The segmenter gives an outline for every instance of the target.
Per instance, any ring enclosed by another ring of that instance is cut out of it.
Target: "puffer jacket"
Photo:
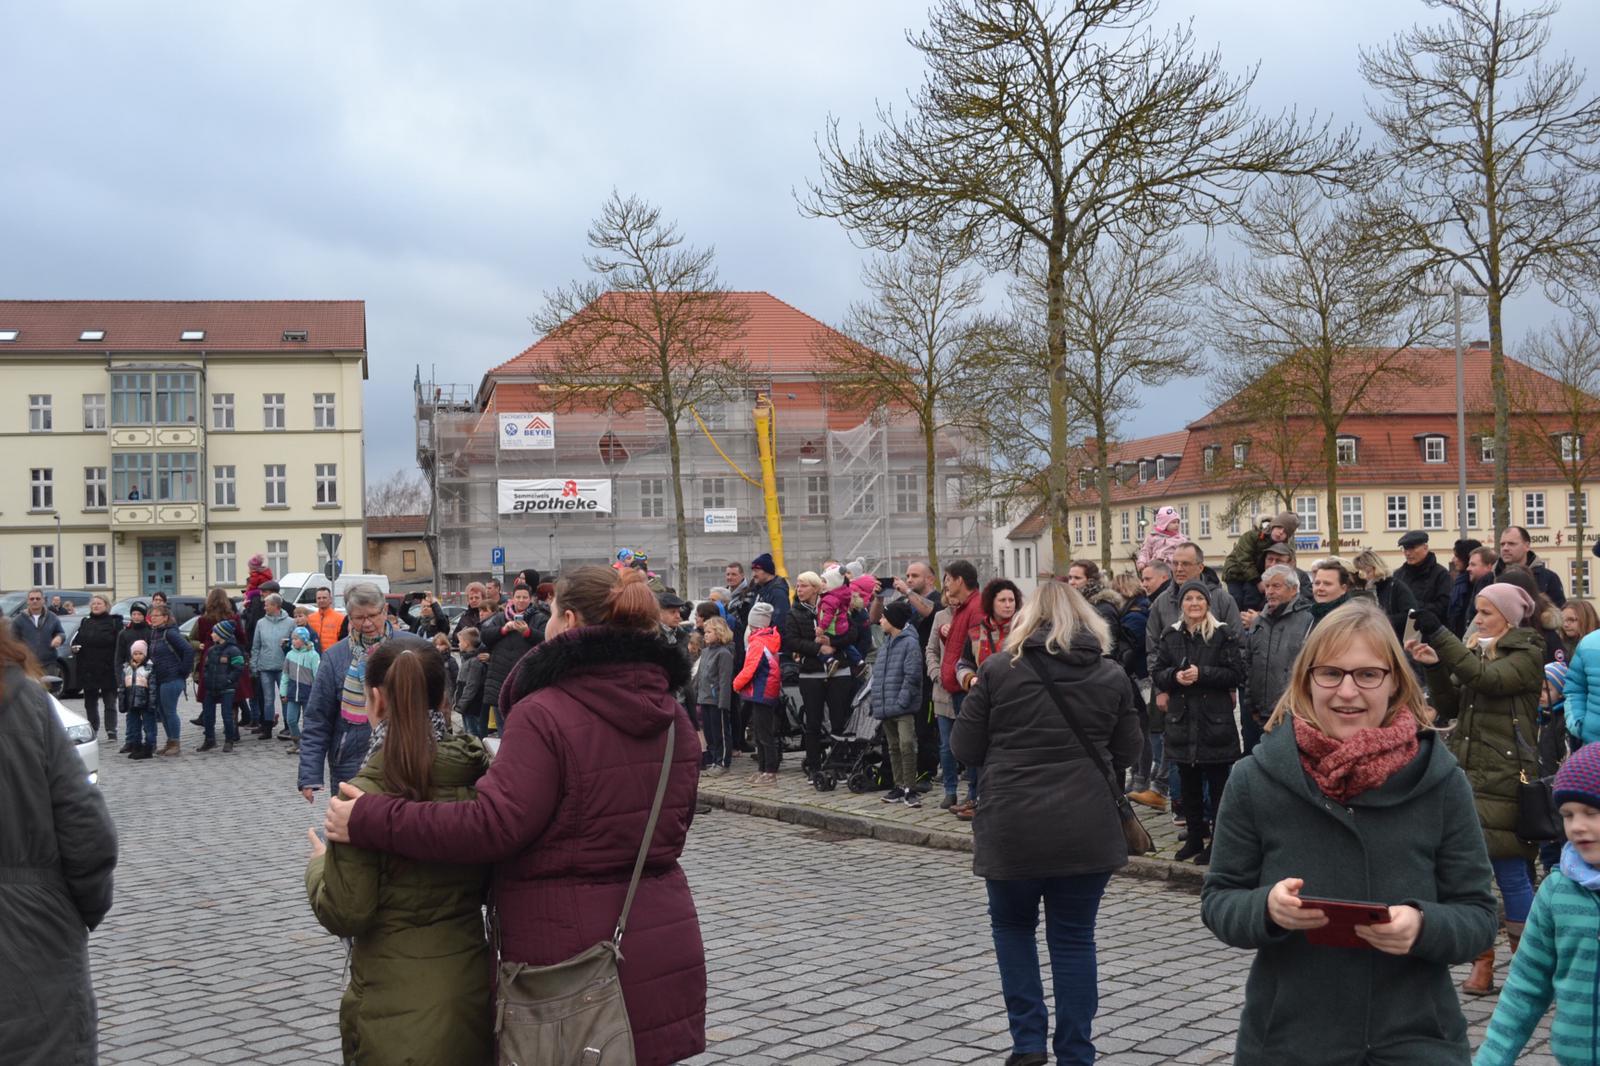
[[[670,691],[684,683],[688,666],[677,652],[649,633],[601,626],[575,629],[542,644],[519,665],[506,690],[512,703],[497,756],[477,785],[477,799],[464,803],[412,803],[393,796],[368,795],[353,805],[349,827],[352,844],[423,861],[494,864],[492,891],[500,914],[503,959],[534,965],[552,965],[610,938],[616,925],[659,777],[667,726],[677,722],[671,775],[622,946],[620,977],[640,1066],[662,1066],[695,1056],[705,1049],[706,968],[700,927],[691,891],[679,861],[694,813],[702,752],[691,720]]]
[[[515,620],[515,614],[508,609],[493,616],[480,630],[483,649],[489,653],[484,686],[484,706],[505,707],[500,697],[503,686],[519,659],[543,640],[545,627],[549,619],[548,610],[537,604],[532,604],[522,618],[530,626],[526,635],[502,628],[510,621]]]
[[[778,702],[781,690],[781,671],[778,657],[781,645],[781,638],[776,627],[770,626],[748,632],[744,662],[733,682],[734,691],[742,698],[756,703],[771,704]]]
[[[924,675],[924,659],[915,629],[909,625],[879,648],[869,695],[872,716],[879,721],[917,713],[921,709]]]
[[[151,643],[151,630],[147,623],[142,622],[137,624],[129,624],[118,633],[114,663],[115,669],[114,676],[120,677],[122,669],[130,656],[132,644],[138,641],[145,641],[147,645],[147,659],[149,653],[148,648]]]
[[[182,635],[176,626],[169,625],[151,629],[148,639],[149,659],[152,669],[152,684],[158,687],[169,682],[187,678],[194,668],[195,649]]]
[[[89,1066],[97,1061],[97,1012],[89,965],[88,932],[98,926],[113,903],[113,872],[118,856],[116,833],[100,790],[88,782],[79,756],[55,714],[44,690],[14,665],[0,673],[0,809],[6,813],[0,819],[0,1047],[6,1061],[17,1066]]]
[[[1240,686],[1241,714],[1250,716],[1259,723],[1265,723],[1273,712],[1279,699],[1288,687],[1291,667],[1313,626],[1314,620],[1310,602],[1297,598],[1285,606],[1265,609],[1258,613],[1253,626],[1243,634],[1240,643],[1240,657],[1246,680]]]
[[[782,627],[782,653],[787,660],[797,663],[800,675],[813,676],[823,676],[826,670],[819,658],[820,644],[816,637],[817,611],[813,606],[796,600],[789,610]]]
[[[1048,629],[1031,632],[1025,643],[1026,665],[1014,665],[1005,650],[990,656],[979,669],[979,679],[965,698],[950,737],[950,749],[963,764],[984,766],[983,799],[974,822],[974,875],[992,879],[1027,879],[1107,872],[1127,864],[1127,847],[1107,781],[1081,746],[1044,684],[1050,684],[1063,694],[1082,731],[1117,777],[1135,761],[1143,744],[1130,681],[1090,634],[1080,631],[1065,649],[1047,650]]]
[[[234,694],[245,667],[245,660],[239,646],[231,642],[214,643],[206,649],[202,674],[208,696],[212,698],[219,698],[223,693]]]
[[[695,701],[698,705],[718,707],[723,710],[731,710],[733,704],[734,652],[731,643],[706,644],[701,653],[695,679]]]
[[[1467,774],[1491,858],[1533,858],[1536,849],[1515,837],[1519,775],[1525,772],[1530,781],[1539,778],[1536,714],[1544,683],[1542,641],[1531,629],[1513,628],[1497,640],[1494,659],[1485,659],[1478,648],[1469,648],[1442,627],[1425,638],[1441,660],[1428,668],[1429,694],[1442,722],[1454,721],[1456,727],[1447,735],[1450,749]]]
[[[1108,657],[1119,663],[1124,661],[1124,649],[1120,623],[1125,603],[1123,597],[1113,589],[1099,584],[1095,584],[1082,590],[1089,602],[1108,626],[1112,639],[1112,648],[1106,653]]]
[[[280,697],[303,707],[308,703],[319,667],[321,657],[316,650],[308,645],[300,649],[291,649],[284,662],[279,691]]]
[[[307,894],[316,919],[335,936],[351,937],[350,979],[341,1001],[340,1024],[344,1062],[353,1066],[384,1066],[401,1062],[425,1066],[485,1066],[493,1061],[493,1024],[490,979],[494,966],[481,917],[488,877],[487,865],[407,860],[337,842],[309,862],[305,876]],[[473,786],[488,769],[489,759],[479,739],[454,735],[439,743],[432,766],[430,800],[440,804],[470,802],[475,795]],[[389,794],[381,748],[351,781],[368,795]]]
[[[1221,573],[1223,581],[1250,583],[1260,580],[1262,569],[1261,564],[1264,551],[1267,546],[1267,534],[1261,527],[1249,528],[1241,535],[1225,560]]]
[[[103,689],[115,687],[117,666],[116,659],[118,636],[122,628],[120,617],[107,613],[98,615],[91,613],[83,618],[70,643],[79,650],[74,653],[78,682],[83,689]]]
[[[1570,663],[1564,690],[1566,731],[1583,744],[1600,740],[1600,630],[1582,637],[1574,650]]]
[[[1179,622],[1164,629],[1151,670],[1154,689],[1170,694],[1165,715],[1165,748],[1169,761],[1182,764],[1227,763],[1238,759],[1242,751],[1232,692],[1244,679],[1238,648],[1231,627],[1219,622],[1208,641]],[[1199,679],[1189,687],[1177,683],[1176,675],[1184,662],[1199,667]]]

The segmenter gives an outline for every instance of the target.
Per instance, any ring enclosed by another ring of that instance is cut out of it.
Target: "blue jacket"
[[[1565,703],[1566,727],[1568,733],[1586,744],[1600,739],[1600,630],[1582,637],[1574,650],[1563,692]]]
[[[169,625],[159,629],[151,628],[148,640],[149,658],[152,669],[151,685],[158,686],[174,681],[186,679],[193,670],[195,654],[193,646],[185,639],[176,626]]]
[[[203,670],[204,681],[208,698],[226,693],[233,693],[245,668],[245,662],[241,647],[231,642],[214,643],[206,649]]]
[[[872,714],[875,719],[882,720],[918,713],[922,700],[925,663],[916,630],[909,625],[879,649],[873,673],[870,696]]]
[[[297,789],[318,788],[324,786],[324,764],[331,779],[326,782],[331,793],[336,792],[339,784],[354,777],[366,760],[371,731],[369,723],[354,723],[343,718],[340,711],[342,691],[351,662],[352,652],[349,639],[341,639],[323,653],[302,718]],[[406,642],[418,648],[431,647],[430,642],[410,634],[398,633],[389,639]]]

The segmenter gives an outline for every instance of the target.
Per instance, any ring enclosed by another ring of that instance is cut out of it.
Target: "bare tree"
[[[966,405],[972,378],[982,358],[985,339],[976,310],[983,301],[984,276],[963,268],[967,257],[953,243],[916,240],[899,254],[873,258],[863,269],[862,280],[874,299],[850,306],[840,332],[819,334],[812,348],[817,361],[849,391],[872,406],[882,405],[914,413],[925,450],[925,496],[927,554],[935,573],[939,572],[937,545],[937,437],[956,422],[952,414]]]
[[[1570,495],[1572,518],[1576,531],[1574,550],[1578,573],[1583,571],[1588,553],[1583,538],[1588,524],[1586,490],[1600,475],[1600,337],[1595,332],[1592,317],[1576,315],[1531,336],[1525,346],[1522,360],[1534,373],[1509,373],[1507,377],[1511,440],[1517,463],[1558,472]]]
[[[1430,296],[1414,255],[1396,249],[1359,204],[1327,205],[1309,182],[1280,182],[1252,200],[1252,210],[1240,225],[1247,259],[1232,269],[1216,293],[1215,345],[1222,354],[1214,386],[1221,398],[1232,398],[1249,421],[1253,404],[1267,420],[1286,419],[1314,432],[1325,483],[1330,547],[1339,549],[1338,432],[1343,419],[1418,371],[1413,346],[1431,338],[1443,317],[1444,303]]]
[[[1273,172],[1333,176],[1352,156],[1348,138],[1331,144],[1324,127],[1303,127],[1288,117],[1263,119],[1246,102],[1255,72],[1230,77],[1216,53],[1197,54],[1191,31],[1181,27],[1159,35],[1148,27],[1156,0],[937,0],[927,30],[908,35],[929,66],[907,116],[879,109],[880,130],[845,141],[833,117],[819,146],[822,174],[801,203],[807,214],[840,219],[870,243],[893,248],[919,232],[948,231],[999,269],[1014,269],[1028,248],[1042,255],[1046,303],[1046,378],[1050,391],[1048,491],[1056,556],[1066,559],[1067,463],[1070,441],[1064,325],[1067,271],[1108,229],[1130,224],[1156,233],[1178,222],[1211,222],[1228,216],[1254,176]]]
[[[430,505],[430,493],[428,483],[419,470],[398,470],[385,478],[367,486],[365,502],[365,515],[373,516],[427,515]]]
[[[1505,301],[1534,282],[1560,292],[1583,274],[1593,275],[1600,244],[1600,97],[1582,97],[1584,77],[1567,55],[1553,61],[1543,57],[1555,4],[1542,3],[1516,15],[1506,12],[1502,0],[1426,0],[1448,16],[1441,25],[1411,28],[1385,47],[1361,53],[1361,74],[1387,101],[1370,113],[1388,141],[1387,159],[1400,178],[1388,206],[1409,245],[1427,252],[1439,266],[1462,271],[1487,293],[1491,378],[1494,395],[1495,477],[1492,520],[1497,538],[1509,523],[1509,421],[1502,313]]]
[[[678,556],[677,585],[688,580],[687,530],[682,483],[680,427],[696,406],[728,397],[748,387],[749,367],[742,344],[749,313],[719,282],[712,249],[687,247],[675,223],[662,222],[658,208],[634,196],[624,198],[614,191],[586,236],[593,252],[584,261],[595,276],[546,294],[546,306],[530,320],[545,336],[545,358],[536,371],[557,409],[647,410],[659,414],[666,426]]]
[[[1294,510],[1295,498],[1310,480],[1320,455],[1316,443],[1304,430],[1303,419],[1293,417],[1297,410],[1294,397],[1283,391],[1251,384],[1244,395],[1231,396],[1213,412],[1213,417],[1197,428],[1213,438],[1201,448],[1214,449],[1209,456],[1202,451],[1203,475],[1227,495],[1221,520],[1230,523],[1264,500],[1270,500],[1282,510]]]

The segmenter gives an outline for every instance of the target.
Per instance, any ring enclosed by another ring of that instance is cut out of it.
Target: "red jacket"
[[[949,632],[944,642],[940,676],[940,683],[947,693],[956,694],[963,691],[957,677],[957,667],[967,643],[966,639],[972,628],[980,623],[984,617],[980,594],[973,592],[960,608],[954,609]]]
[[[779,657],[781,636],[777,627],[767,627],[749,632],[743,667],[733,681],[734,690],[743,698],[761,703],[772,704],[778,701],[781,690],[781,667]]]
[[[671,692],[687,681],[688,665],[681,653],[652,634],[593,626],[567,633],[528,652],[506,684],[512,709],[502,728],[502,744],[472,803],[417,803],[370,793],[355,804],[349,827],[352,843],[418,860],[495,864],[493,886],[502,925],[503,957],[540,966],[562,961],[610,937],[617,920],[659,776],[666,727],[676,719],[676,747],[669,785],[622,946],[621,981],[640,1065],[675,1063],[705,1050],[706,967],[696,908],[679,859],[695,807],[701,751],[694,726]]]

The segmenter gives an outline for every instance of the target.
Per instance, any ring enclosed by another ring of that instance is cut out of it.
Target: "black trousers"
[[[755,743],[755,757],[758,771],[776,773],[779,769],[781,752],[777,730],[777,715],[780,710],[777,705],[760,703],[753,701],[744,701],[752,723]]]
[[[1179,769],[1183,811],[1190,842],[1206,836],[1208,813],[1213,814],[1219,808],[1232,763],[1205,763],[1197,764],[1181,763]],[[1210,794],[1212,806],[1210,813],[1206,808],[1205,797],[1208,789]]]
[[[815,770],[822,765],[822,725],[826,702],[826,677],[801,677],[798,682],[801,701],[803,738],[805,751],[804,769]]]
[[[112,685],[86,685],[82,689],[85,713],[91,728],[98,732],[101,727],[99,705],[103,704],[105,711],[105,721],[107,728],[114,731],[116,727],[117,701],[116,688]]]
[[[916,716],[915,731],[917,750],[916,767],[919,779],[925,776],[929,781],[940,768],[940,740],[938,726],[932,710],[932,680],[925,678],[919,710]]]
[[[848,725],[851,713],[851,702],[859,686],[858,680],[843,669],[825,681],[825,701],[830,730],[835,734],[842,734]]]

